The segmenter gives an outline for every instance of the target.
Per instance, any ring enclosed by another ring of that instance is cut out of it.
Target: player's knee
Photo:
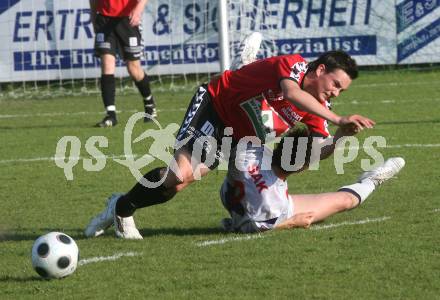
[[[184,170],[180,170],[179,174],[177,174],[172,171],[168,171],[168,174],[166,174],[167,178],[165,180],[164,185],[168,188],[174,188],[178,191],[180,191],[194,181],[193,177],[191,173]]]
[[[193,182],[195,180],[191,177],[193,176],[184,176],[182,177],[174,175],[171,182],[170,180],[167,185],[168,188],[174,188],[176,192],[180,192],[181,191]]]
[[[127,64],[127,70],[130,76],[134,81],[138,82],[142,80],[145,75],[144,75],[145,73],[144,72],[138,63],[134,61],[128,61]]]
[[[115,59],[112,55],[106,54],[101,56],[101,70],[103,74],[114,74],[115,72]]]
[[[357,206],[358,202],[358,201],[352,194],[348,193],[343,193],[343,194],[337,204],[338,206],[338,210],[341,211],[349,210]]]
[[[187,179],[187,180],[182,181],[181,183],[175,186],[176,192],[180,192],[181,191],[191,184],[194,180]]]

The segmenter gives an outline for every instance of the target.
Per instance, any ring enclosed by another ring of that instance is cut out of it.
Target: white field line
[[[377,87],[386,86],[384,87],[391,86],[412,86],[431,85],[429,86],[438,84],[438,81],[417,81],[413,82],[389,82],[375,83],[355,84],[350,88],[366,88]]]
[[[387,220],[391,218],[391,217],[384,216],[384,217],[375,218],[369,219],[371,218],[367,218],[363,220],[349,222],[349,221],[339,223],[320,225],[316,225],[309,228],[312,230],[321,230],[339,227],[343,226],[360,225],[368,223],[382,222]]]
[[[230,242],[231,242],[256,239],[263,238],[263,235],[258,234],[256,235],[247,235],[242,237],[238,237],[228,238],[217,240],[209,240],[201,242],[196,243],[197,246],[200,247],[204,247],[213,245],[224,244]]]
[[[96,112],[85,111],[81,112],[70,112],[72,113],[64,112],[45,113],[23,114],[8,114],[0,115],[0,119],[16,118],[37,117],[55,117],[60,116],[62,117],[80,115],[102,115],[104,112]],[[394,99],[383,99],[385,100],[373,101],[356,100],[339,102],[332,103],[335,105],[374,105],[376,104],[413,103],[415,99],[392,100]],[[163,109],[158,109],[158,112],[186,111],[187,107],[183,107],[179,108]],[[117,111],[120,113],[132,113],[139,112],[136,110],[128,110],[124,111]],[[421,99],[427,101],[440,101],[440,99],[436,98],[429,99]]]
[[[55,161],[55,160],[55,157],[37,157],[35,158],[22,158],[12,159],[0,160],[0,164],[21,163],[33,162],[50,161]],[[400,145],[389,145],[383,148],[436,148],[440,147],[440,144],[404,144]],[[122,155],[99,156],[92,158],[96,158],[117,159],[131,157],[136,158],[142,155],[137,154],[128,155],[120,154]],[[57,160],[75,159],[82,160],[88,158],[90,159],[91,157],[60,157],[56,159]],[[360,149],[360,147],[348,147],[351,149]]]
[[[0,119],[15,118],[37,117],[54,117],[59,116],[66,117],[64,116],[86,115],[101,115],[104,113],[102,112],[98,112],[85,111],[81,112],[70,112],[72,113],[64,112],[45,113],[25,114],[12,114],[0,115]],[[187,108],[175,108],[171,109],[159,109],[156,111],[161,112],[185,111],[186,111]],[[127,110],[123,111],[116,111],[119,113],[133,113],[140,112],[137,110]]]
[[[79,266],[85,265],[87,264],[100,262],[105,261],[113,261],[119,259],[123,257],[131,257],[140,255],[142,253],[132,252],[129,252],[125,253],[117,253],[111,256],[103,256],[95,257],[84,259],[82,259],[78,262]]]
[[[435,148],[440,147],[440,144],[400,144],[402,145],[397,144],[395,145],[388,145],[384,147],[376,147],[380,149],[385,148],[391,148],[389,149],[396,148]],[[359,149],[371,149],[375,147],[349,147],[346,149],[354,149],[352,150]]]
[[[406,99],[401,100],[387,99],[383,99],[385,100],[374,101],[362,100],[342,101],[336,101],[331,104],[336,106],[343,105],[366,105],[385,104],[390,104],[399,103],[397,104],[406,103],[414,103],[414,99],[410,100]],[[424,101],[440,101],[440,98],[430,98],[426,99],[425,97]]]
[[[91,157],[83,157],[79,156],[81,157],[57,157],[59,158],[51,157],[44,157],[28,158],[24,158],[5,160],[0,160],[0,164],[16,163],[29,162],[51,161],[60,160],[64,160],[68,159],[69,160],[82,160]],[[93,158],[99,159],[101,158],[110,159],[115,160],[113,159],[118,159],[131,157],[136,159],[136,158],[140,156],[140,155],[135,154],[131,155],[129,155],[121,154],[123,155],[97,156]]]
[[[383,216],[385,217],[373,218],[367,218],[362,220],[349,222],[347,221],[339,223],[330,224],[322,225],[315,225],[309,228],[312,230],[322,230],[334,228],[343,226],[364,225],[362,224],[381,222],[386,221],[392,217]],[[258,234],[256,235],[247,235],[242,237],[238,237],[228,238],[217,240],[209,240],[201,242],[196,243],[196,246],[201,247],[223,244],[231,242],[236,242],[255,239],[263,238],[265,235]]]

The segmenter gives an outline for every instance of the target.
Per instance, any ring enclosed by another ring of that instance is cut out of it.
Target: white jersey
[[[287,182],[278,178],[271,169],[270,163],[272,155],[272,151],[266,147],[257,147],[246,150],[248,151],[236,154],[235,151],[230,151],[236,155],[229,160],[228,172],[220,191],[222,202],[226,209],[230,212],[231,218],[227,229],[233,231],[250,232],[263,231],[271,229],[277,224],[285,220],[293,215],[293,201],[289,198]]]

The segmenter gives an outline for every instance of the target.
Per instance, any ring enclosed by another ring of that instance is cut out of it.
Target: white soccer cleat
[[[405,164],[405,160],[400,157],[393,157],[385,161],[384,164],[370,171],[365,172],[359,177],[358,181],[360,182],[366,179],[370,179],[376,187],[380,185],[385,181],[393,177],[403,168]]]
[[[123,218],[116,215],[115,214],[114,223],[116,236],[119,238],[128,239],[143,239],[142,235],[140,233],[136,227],[134,220],[132,216],[130,217]]]
[[[124,194],[112,194],[108,199],[107,203],[107,207],[99,214],[92,219],[89,224],[85,230],[85,235],[88,237],[96,237],[102,235],[107,228],[111,226],[114,222],[114,213],[117,200]]]
[[[245,65],[249,64],[257,60],[257,54],[260,48],[262,41],[262,34],[258,32],[253,32],[244,39],[240,45],[239,49],[237,54],[233,60],[230,69],[232,70],[236,70],[240,68]]]

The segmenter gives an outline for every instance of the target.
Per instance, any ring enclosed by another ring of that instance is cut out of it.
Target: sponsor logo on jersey
[[[293,123],[299,122],[304,118],[297,113],[290,107],[284,107],[281,109],[282,117],[288,120],[290,122],[288,123],[295,124]]]
[[[257,166],[250,166],[248,169],[248,173],[249,173],[259,193],[261,194],[262,191],[268,188],[265,181],[263,179],[263,175],[260,174],[260,168]]]
[[[262,96],[257,96],[246,101],[240,104],[242,108],[246,113],[254,128],[255,134],[260,140],[264,141],[266,136],[266,127],[265,127],[262,115],[262,100],[263,100]]]

